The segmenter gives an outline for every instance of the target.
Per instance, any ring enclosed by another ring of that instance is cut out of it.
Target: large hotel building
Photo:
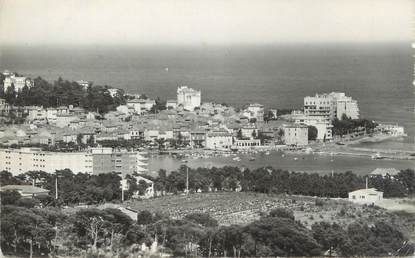
[[[345,93],[337,92],[330,92],[332,93],[317,94],[314,96],[308,96],[304,97],[304,113],[294,117],[296,123],[308,125],[316,127],[318,132],[317,139],[320,140],[328,140],[332,139],[332,121],[336,118],[341,120],[344,115],[352,119],[359,119],[359,110],[357,101],[345,95]]]
[[[30,171],[44,171],[49,173],[53,173],[57,170],[68,169],[75,173],[81,172],[84,173],[97,174],[113,172],[124,175],[131,174],[135,172],[140,173],[146,172],[146,159],[142,153],[136,151],[132,152],[124,150],[118,150],[110,148],[92,148],[83,152],[55,152],[43,151],[39,148],[32,148],[31,147],[16,149],[0,149],[0,171],[5,170],[16,175]]]

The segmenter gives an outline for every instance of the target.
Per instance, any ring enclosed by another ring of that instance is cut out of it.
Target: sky
[[[136,45],[166,44],[170,45],[193,44],[197,45],[210,44],[267,44],[292,43],[360,42],[412,41],[414,30],[415,1],[411,0],[35,0],[0,0],[0,43],[7,45]]]

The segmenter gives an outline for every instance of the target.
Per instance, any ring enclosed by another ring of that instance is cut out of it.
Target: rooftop
[[[22,191],[22,194],[36,194],[45,193],[49,193],[49,190],[29,185],[7,185],[2,187],[1,186],[1,191],[10,190]]]
[[[384,176],[389,175],[393,176],[398,174],[400,171],[394,168],[376,168],[375,170],[370,173],[370,175],[379,175]]]

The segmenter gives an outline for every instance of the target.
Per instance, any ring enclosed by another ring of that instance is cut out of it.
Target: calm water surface
[[[281,152],[271,152],[270,155],[259,154],[253,155],[239,155],[241,161],[234,161],[232,157],[215,157],[200,159],[188,159],[188,165],[193,168],[202,167],[212,167],[235,166],[251,168],[256,168],[266,166],[270,166],[291,171],[316,172],[322,174],[334,172],[340,173],[341,172],[352,171],[357,174],[364,175],[369,173],[377,168],[386,168],[393,167],[397,169],[401,169],[414,168],[414,161],[404,160],[373,160],[369,157],[333,156],[310,154],[286,154],[283,158]],[[172,171],[183,165],[182,161],[167,155],[162,156],[152,157],[149,160],[149,171],[157,171],[160,169],[164,169],[168,171]],[[255,161],[249,161],[250,157],[255,157]]]
[[[0,47],[0,70],[7,69],[32,77],[41,76],[49,80],[55,80],[60,76],[72,80],[88,80],[100,85],[109,85],[123,89],[131,93],[144,93],[153,97],[158,96],[164,99],[175,99],[177,85],[185,85],[202,90],[202,101],[224,102],[237,106],[241,106],[247,103],[258,102],[274,108],[301,108],[304,96],[323,92],[342,91],[358,100],[362,117],[384,122],[395,122],[404,125],[409,136],[405,140],[389,144],[396,149],[414,149],[415,124],[414,111],[413,61],[410,43],[401,44],[319,45],[228,47],[62,47]]]

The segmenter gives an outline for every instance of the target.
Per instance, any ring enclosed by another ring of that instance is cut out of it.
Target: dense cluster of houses
[[[97,119],[99,114],[91,112],[86,112],[83,108],[71,106],[44,108],[40,106],[28,106],[19,108],[20,116],[25,118],[25,124],[8,128],[0,128],[0,144],[5,145],[35,143],[53,145],[56,141],[71,142],[93,143],[106,140],[124,140],[139,139],[166,147],[181,147],[202,148],[214,150],[224,150],[254,148],[266,145],[271,146],[284,144],[289,145],[303,146],[308,144],[308,126],[313,126],[317,128],[317,140],[332,140],[331,125],[332,119],[345,115],[355,119],[359,115],[356,101],[342,93],[323,94],[304,98],[304,111],[296,111],[284,119],[277,120],[277,110],[270,110],[271,116],[264,122],[265,109],[263,105],[256,103],[249,104],[242,111],[226,105],[207,102],[201,103],[201,92],[185,86],[177,88],[177,100],[169,100],[166,104],[166,109],[160,112],[150,112],[157,101],[137,95],[130,95],[125,105],[118,106],[116,110],[105,114],[104,119]],[[13,109],[4,100],[0,99],[0,116],[5,115]],[[119,92],[115,88],[114,95]],[[83,85],[88,83],[78,82]]]

